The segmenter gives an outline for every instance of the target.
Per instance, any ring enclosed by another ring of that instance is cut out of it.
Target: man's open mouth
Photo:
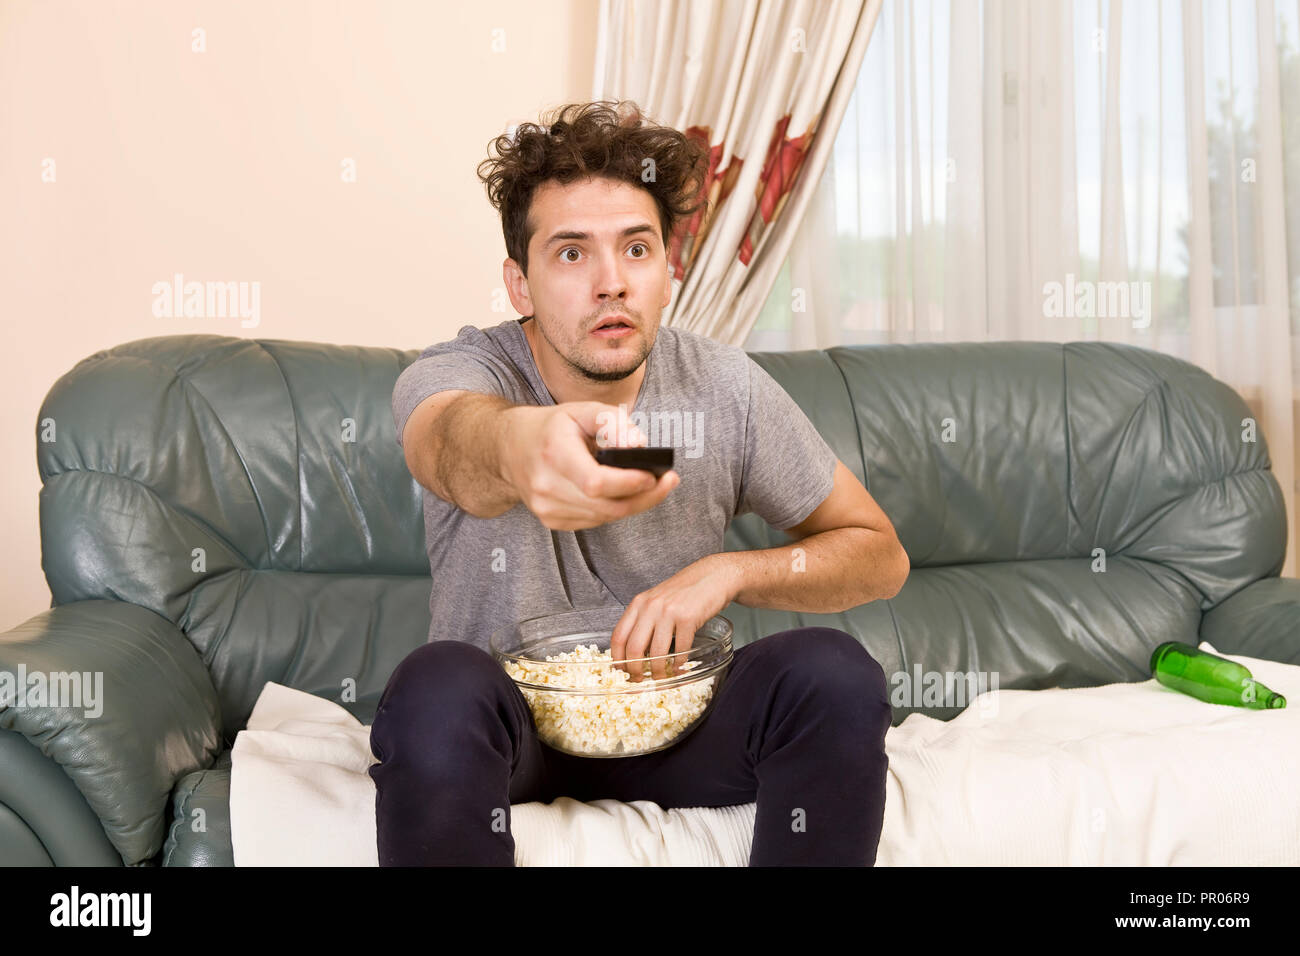
[[[595,334],[605,337],[613,336],[630,332],[635,328],[622,319],[613,318],[603,322],[591,331]]]

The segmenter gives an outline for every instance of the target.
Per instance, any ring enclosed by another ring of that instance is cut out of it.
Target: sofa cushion
[[[885,736],[889,765],[878,865],[1295,865],[1300,863],[1300,766],[1292,758],[1300,714],[1293,708],[1265,711],[1207,704],[1148,680],[1086,688],[988,692],[948,723],[916,713]],[[376,866],[374,796],[368,735],[335,704],[270,683],[234,750],[234,835],[242,865]],[[549,804],[532,802],[511,807],[517,865],[740,865],[747,861],[756,807],[662,809],[648,801],[559,799]],[[1300,666],[1224,654],[1248,667],[1269,688],[1300,701]]]

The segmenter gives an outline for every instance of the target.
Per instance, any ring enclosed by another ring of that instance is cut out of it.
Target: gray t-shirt
[[[635,515],[589,529],[569,531],[548,530],[523,503],[492,519],[477,518],[424,489],[423,497],[425,531],[432,578],[430,640],[459,639],[488,650],[491,633],[530,618],[577,609],[622,606],[700,558],[723,551],[725,530],[734,516],[752,512],[782,531],[804,520],[831,493],[837,457],[794,400],[743,349],[683,330],[661,326],[648,356],[646,373],[630,418],[652,446],[673,445],[680,483],[659,505]],[[540,406],[556,404],[539,373],[519,318],[485,329],[464,325],[454,340],[429,347],[397,378],[391,405],[399,444],[409,415],[429,395],[453,388],[504,396],[514,404]]]

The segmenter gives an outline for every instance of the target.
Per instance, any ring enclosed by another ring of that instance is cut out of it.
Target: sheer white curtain
[[[776,284],[744,345],[749,350],[814,348],[876,342],[1020,340],[1128,342],[1191,360],[1235,388],[1246,401],[1266,438],[1291,521],[1284,575],[1296,575],[1297,399],[1300,395],[1300,0],[983,0],[886,0],[832,153]]]

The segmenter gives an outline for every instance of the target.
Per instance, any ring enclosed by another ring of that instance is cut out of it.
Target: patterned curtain
[[[674,272],[674,297],[662,318],[663,323],[736,345],[743,343],[769,294],[820,177],[857,78],[883,0],[724,0],[720,2],[601,0],[593,99],[630,99],[655,121],[682,131],[709,147],[710,163],[704,188],[710,205],[674,233],[667,253]]]

